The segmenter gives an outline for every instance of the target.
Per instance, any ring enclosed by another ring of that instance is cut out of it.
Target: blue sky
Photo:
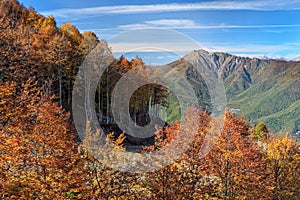
[[[291,0],[287,1],[277,0],[268,0],[258,1],[248,0],[232,1],[226,0],[204,1],[180,1],[158,0],[151,1],[137,0],[128,1],[120,0],[111,1],[103,0],[88,0],[84,1],[74,0],[53,0],[49,1],[33,0],[21,0],[19,1],[27,7],[32,6],[39,12],[45,15],[53,15],[56,19],[59,26],[62,23],[69,22],[73,23],[80,31],[92,30],[97,34],[100,39],[110,40],[112,36],[117,35],[125,31],[130,31],[143,28],[161,28],[174,30],[186,35],[196,41],[201,48],[211,51],[220,51],[243,56],[256,57],[264,55],[269,57],[282,56],[291,59],[300,55],[300,0]],[[116,44],[112,41],[111,43],[113,51],[120,54],[128,50],[124,47],[126,40],[125,38],[122,44]],[[176,51],[187,52],[192,50],[196,47],[182,44],[179,45],[175,42],[168,45],[176,45]],[[147,40],[144,45],[153,45],[153,41]],[[157,41],[159,42],[161,38],[158,36]]]

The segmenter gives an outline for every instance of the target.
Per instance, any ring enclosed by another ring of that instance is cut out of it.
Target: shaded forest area
[[[187,115],[199,115],[199,123],[196,135],[190,148],[174,163],[156,171],[142,174],[133,174],[117,171],[101,163],[85,150],[85,144],[79,141],[71,117],[72,87],[78,68],[86,55],[97,45],[109,45],[104,41],[100,42],[93,32],[80,33],[72,24],[64,24],[57,28],[54,17],[44,17],[36,12],[33,8],[27,9],[14,0],[0,0],[0,145],[0,199],[7,199],[298,199],[300,192],[300,145],[286,134],[276,138],[269,135],[267,128],[263,123],[253,127],[245,120],[227,111],[224,115],[224,125],[221,130],[221,135],[210,153],[203,158],[199,157],[201,145],[207,133],[212,131],[211,118],[207,112],[199,110],[191,110]],[[106,79],[118,80],[118,76],[143,62],[137,58],[130,61],[122,57],[114,63],[115,67],[109,68],[99,87],[103,93],[96,92],[95,99],[100,121],[104,124],[110,124],[109,106],[109,91]],[[175,137],[180,124],[176,121],[156,133],[153,144],[143,147],[141,154],[159,150]],[[148,86],[140,89],[143,94],[147,91],[148,96],[136,94],[146,99],[145,106],[164,99],[164,89],[156,86]],[[146,124],[146,114],[148,107],[134,105],[131,109],[132,118],[141,125]],[[116,148],[126,151],[125,141],[127,136],[107,133],[107,141],[112,141]],[[139,104],[145,102],[145,99],[139,99],[132,102]],[[160,92],[158,96],[154,95],[158,89]],[[150,97],[155,99],[147,102]],[[181,148],[176,146],[169,148]]]

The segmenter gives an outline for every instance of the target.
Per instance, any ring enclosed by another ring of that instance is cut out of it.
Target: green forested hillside
[[[300,129],[299,124],[300,115],[299,114],[299,107],[300,94],[299,90],[300,86],[300,81],[299,77],[300,73],[300,62],[288,62],[271,60],[267,66],[263,69],[258,71],[251,75],[253,78],[253,82],[251,86],[230,99],[229,105],[233,107],[237,107],[241,109],[241,114],[246,118],[253,122],[264,121],[273,131],[278,132],[283,129],[288,129],[291,131],[296,131]]]

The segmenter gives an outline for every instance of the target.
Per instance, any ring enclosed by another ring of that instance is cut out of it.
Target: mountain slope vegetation
[[[191,78],[196,70],[191,66],[212,68],[222,77],[225,85],[229,108],[239,109],[239,114],[254,123],[261,121],[265,122],[272,131],[277,132],[283,129],[288,129],[295,132],[300,129],[300,115],[299,111],[300,91],[300,62],[291,62],[279,60],[263,60],[255,58],[251,59],[232,55],[224,53],[212,53],[202,50],[198,50],[190,53],[184,57],[181,61],[176,61],[170,65],[181,65],[186,69],[186,76]],[[197,78],[192,81],[196,83],[197,91],[202,91],[207,94],[207,88],[203,86],[201,79]],[[208,95],[204,95],[207,99]],[[209,100],[205,100],[207,103]]]

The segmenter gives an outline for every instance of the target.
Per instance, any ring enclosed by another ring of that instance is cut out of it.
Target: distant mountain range
[[[300,61],[300,55],[294,57],[289,59],[289,58],[281,56],[277,56],[271,57],[264,55],[262,56],[258,56],[255,58],[267,60],[272,59],[277,60],[292,61]]]
[[[300,130],[300,61],[290,61],[271,59],[246,58],[224,53],[212,53],[202,50],[194,50],[181,59],[169,64],[170,66],[174,67],[183,72],[194,87],[197,95],[202,106],[210,106],[210,102],[208,90],[203,79],[193,68],[191,62],[198,66],[213,69],[223,78],[225,86],[228,103],[228,107],[239,110],[237,113],[253,123],[261,121],[265,123],[271,131],[278,132],[282,130],[287,130],[295,132]]]

